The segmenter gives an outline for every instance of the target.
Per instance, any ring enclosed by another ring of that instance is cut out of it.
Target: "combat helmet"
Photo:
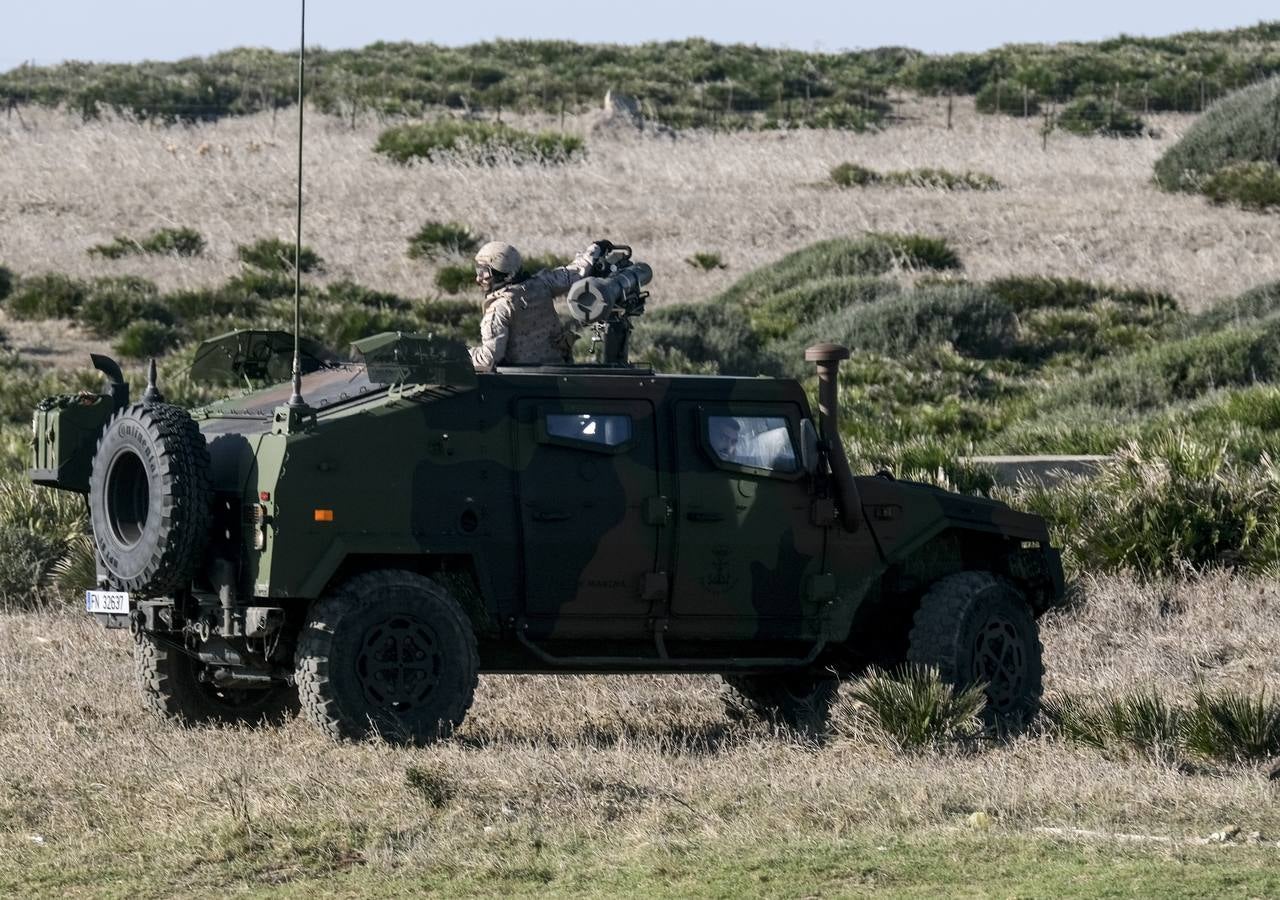
[[[475,262],[477,266],[487,266],[495,273],[506,277],[497,280],[504,281],[520,271],[522,264],[522,259],[518,250],[513,246],[507,243],[496,241],[491,241],[482,246],[475,256]]]

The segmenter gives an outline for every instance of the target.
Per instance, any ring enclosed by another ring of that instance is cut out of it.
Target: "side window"
[[[632,420],[629,415],[580,413],[547,413],[544,419],[545,437],[550,442],[583,446],[594,449],[607,450],[619,449],[631,441],[633,434]]]
[[[714,457],[723,463],[783,474],[794,474],[799,469],[787,418],[780,416],[737,416],[709,415],[707,419],[707,446]]]

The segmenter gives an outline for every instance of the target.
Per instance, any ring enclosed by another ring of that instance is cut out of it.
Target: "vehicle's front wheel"
[[[135,677],[146,707],[156,714],[191,724],[220,723],[278,723],[297,711],[299,695],[293,686],[281,684],[266,688],[243,688],[223,686],[201,676],[207,672],[206,666],[163,637],[143,633],[137,636],[134,652]]]
[[[461,723],[473,699],[478,679],[478,657],[473,627],[460,605],[444,588],[425,576],[407,571],[385,570],[358,575],[314,603],[297,649],[295,665],[303,712],[315,725],[335,739],[361,740],[376,735],[396,743],[426,744],[446,737]]]
[[[837,695],[840,680],[833,675],[801,672],[743,676],[724,676],[725,681],[742,701],[765,720],[784,727],[804,737],[819,739],[825,735],[828,729],[831,708]]]
[[[1037,713],[1043,691],[1042,647],[1036,622],[1028,603],[1011,583],[988,572],[962,572],[939,580],[925,593],[911,629],[908,661],[937,668],[942,680],[961,688],[977,683],[986,684],[987,703],[985,717],[989,725],[1001,728],[1015,728],[1027,724]]]

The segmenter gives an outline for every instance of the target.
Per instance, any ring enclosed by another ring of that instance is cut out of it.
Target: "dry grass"
[[[1155,117],[1163,138],[1121,141],[1053,135],[1043,153],[1036,122],[976,115],[968,103],[958,104],[955,131],[944,130],[942,112],[933,101],[912,101],[905,110],[910,122],[873,135],[815,131],[729,135],[695,134],[675,140],[589,138],[589,160],[565,166],[397,166],[371,153],[380,126],[371,119],[355,128],[315,115],[309,122],[306,240],[328,260],[331,274],[411,295],[431,294],[429,270],[405,256],[406,241],[427,219],[461,221],[488,237],[504,237],[531,253],[569,252],[598,236],[626,239],[656,268],[655,301],[705,298],[745,272],[815,240],[869,229],[944,234],[958,249],[972,278],[1020,274],[1068,276],[1168,290],[1193,309],[1272,278],[1280,220],[1157,191],[1150,182],[1152,162],[1192,121],[1186,116]],[[289,117],[261,116],[190,128],[163,128],[117,121],[88,123],[48,112],[28,111],[22,118],[0,119],[0,260],[24,273],[50,269],[79,275],[137,273],[170,288],[216,283],[237,271],[234,247],[249,238],[292,234],[294,134]],[[949,192],[922,188],[841,190],[826,184],[829,168],[845,160],[884,170],[931,167],[988,172],[1007,187],[999,192]],[[186,225],[200,229],[211,245],[203,259],[131,258],[113,262],[88,257],[85,249],[115,236]],[[682,262],[694,251],[721,253],[729,268],[703,273]]]
[[[105,632],[79,614],[10,614],[0,619],[0,850],[60,854],[70,860],[131,858],[144,852],[173,854],[173,886],[193,889],[201,866],[257,865],[256,878],[282,865],[305,865],[318,840],[329,855],[352,854],[372,872],[490,872],[524,858],[535,848],[575,848],[616,861],[643,850],[709,842],[738,847],[767,847],[790,841],[923,839],[962,827],[971,812],[986,811],[999,834],[1029,834],[1038,828],[1077,828],[1171,836],[1206,835],[1229,823],[1280,838],[1276,790],[1260,771],[1242,768],[1195,776],[1154,762],[1108,760],[1091,751],[1034,736],[971,753],[897,754],[874,742],[847,737],[817,749],[725,718],[716,679],[697,677],[485,677],[469,720],[453,741],[425,750],[331,744],[300,720],[279,729],[184,729],[150,719],[131,691],[128,636]],[[1277,586],[1215,576],[1144,586],[1122,579],[1088,581],[1079,608],[1049,618],[1044,631],[1052,691],[1150,684],[1175,694],[1190,691],[1195,678],[1247,688],[1280,681],[1275,662]]]

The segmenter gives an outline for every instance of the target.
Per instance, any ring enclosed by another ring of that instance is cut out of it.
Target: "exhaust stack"
[[[834,482],[843,525],[846,530],[853,531],[857,529],[862,517],[860,497],[839,434],[838,370],[840,362],[850,357],[850,350],[837,344],[824,342],[809,347],[805,353],[806,361],[815,363],[819,380],[818,402],[820,428],[829,468]]]

